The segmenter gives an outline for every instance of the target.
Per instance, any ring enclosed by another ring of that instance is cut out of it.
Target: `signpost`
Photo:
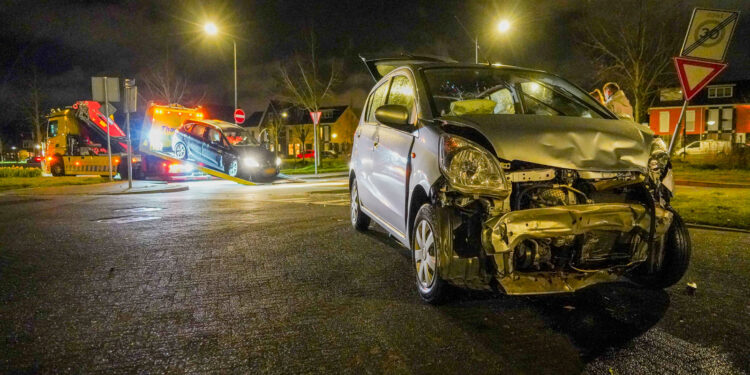
[[[235,124],[240,124],[244,123],[245,119],[245,112],[241,109],[237,108],[234,112],[234,116]]]
[[[739,12],[735,11],[705,9],[700,8],[695,8],[684,40],[680,56],[674,58],[675,65],[685,99],[674,132],[670,141],[668,152],[671,154],[684,117],[688,102],[721,72],[727,67],[725,60],[728,47],[738,20]],[[683,131],[683,143],[685,136]]]
[[[137,87],[134,79],[124,79],[125,89],[125,105],[126,121],[127,141],[128,163],[128,181],[129,189],[132,188],[132,160],[133,158],[132,151],[130,125],[130,113],[136,112],[137,98]]]
[[[317,131],[319,121],[322,113],[321,111],[311,111],[309,113],[313,122],[314,148],[314,172],[317,176],[318,170],[319,157],[318,146],[318,129]]]
[[[104,102],[104,106],[107,125],[107,145],[109,172],[109,178],[111,182],[113,180],[111,147],[110,132],[110,107],[109,102],[120,102],[119,79],[115,77],[92,77],[92,100],[100,102]]]

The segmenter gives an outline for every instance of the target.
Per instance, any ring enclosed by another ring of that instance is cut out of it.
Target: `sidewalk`
[[[63,186],[32,188],[12,190],[2,193],[2,195],[118,195],[135,194],[166,193],[184,191],[189,189],[187,185],[181,184],[172,184],[160,181],[142,181],[133,181],[133,188],[128,190],[128,181],[123,181],[109,182],[100,184]]]

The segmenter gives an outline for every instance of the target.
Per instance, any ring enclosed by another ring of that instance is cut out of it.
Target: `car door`
[[[202,152],[203,160],[208,164],[219,169],[223,169],[222,160],[223,154],[229,146],[224,144],[226,142],[222,134],[218,129],[208,128],[205,134],[206,139],[202,147]]]
[[[372,174],[375,167],[373,158],[374,142],[374,138],[378,125],[374,115],[375,109],[384,104],[389,86],[390,80],[385,80],[372,91],[367,103],[366,110],[354,136],[354,145],[352,158],[357,179],[357,184],[359,197],[361,204],[366,212],[371,208],[380,203],[373,197],[372,178]]]
[[[188,154],[196,161],[202,161],[202,149],[204,141],[204,137],[206,129],[205,125],[196,124],[190,129],[189,136],[186,138],[188,150]]]
[[[381,203],[371,209],[392,231],[404,238],[407,232],[406,223],[407,186],[408,180],[410,155],[416,132],[416,119],[417,115],[414,85],[410,77],[405,74],[398,74],[392,78],[386,104],[403,105],[409,112],[409,126],[402,128],[397,128],[379,123],[374,136],[374,148],[373,153],[374,167],[371,174],[373,196]]]

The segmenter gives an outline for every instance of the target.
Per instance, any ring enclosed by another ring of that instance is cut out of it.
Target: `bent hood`
[[[448,123],[472,128],[484,135],[493,146],[498,157],[509,161],[516,160],[562,168],[591,171],[633,171],[646,172],[654,133],[648,128],[627,120],[595,119],[575,117],[527,115],[465,115],[458,117],[443,117]]]

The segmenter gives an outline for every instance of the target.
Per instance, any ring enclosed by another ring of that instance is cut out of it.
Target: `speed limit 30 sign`
[[[711,9],[695,8],[690,23],[683,45],[681,53],[682,57],[692,58],[717,62],[724,62],[729,44],[738,21],[739,12],[733,11]]]

